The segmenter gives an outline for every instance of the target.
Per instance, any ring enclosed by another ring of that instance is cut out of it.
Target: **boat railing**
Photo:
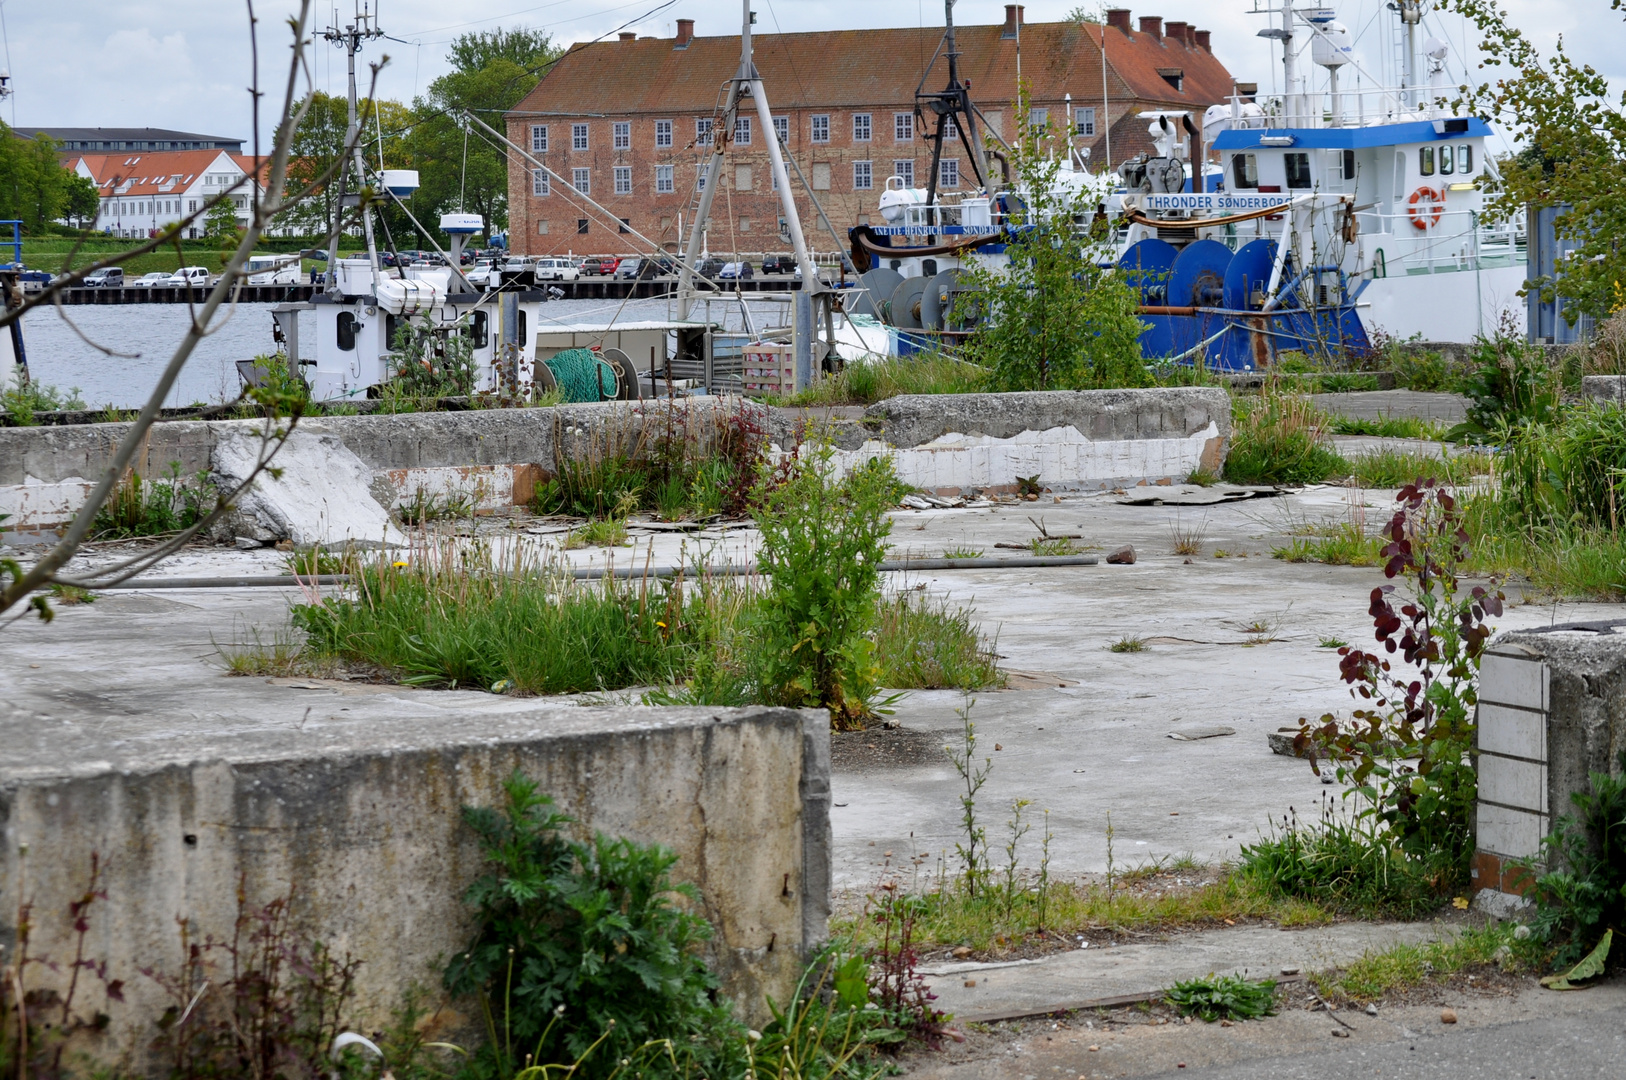
[[[1376,241],[1373,263],[1377,276],[1396,276],[1411,273],[1432,273],[1479,269],[1522,262],[1526,259],[1527,236],[1522,216],[1504,222],[1486,223],[1482,211],[1442,211],[1437,221],[1425,230],[1416,230],[1414,223],[1419,218],[1409,212],[1387,214],[1368,209],[1357,215],[1363,234],[1385,234],[1400,239],[1402,243]]]
[[[1339,90],[1336,96],[1329,91],[1295,95],[1290,116],[1281,106],[1268,107],[1262,115],[1241,116],[1231,121],[1232,128],[1257,130],[1291,128],[1355,128],[1455,116],[1448,98],[1437,89],[1426,87],[1358,87]]]

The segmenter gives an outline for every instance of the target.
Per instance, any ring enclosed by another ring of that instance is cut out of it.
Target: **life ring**
[[[1445,195],[1444,191],[1424,185],[1412,192],[1408,200],[1408,213],[1415,228],[1421,231],[1425,231],[1439,223],[1443,210]]]

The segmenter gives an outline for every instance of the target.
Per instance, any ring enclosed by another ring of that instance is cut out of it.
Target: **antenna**
[[[358,119],[358,94],[356,78],[356,55],[365,43],[384,36],[371,0],[355,0],[353,20],[340,29],[335,6],[333,23],[323,32],[323,38],[331,44],[346,49],[348,65],[348,120],[345,142],[351,149],[351,160],[339,170],[338,187],[340,196],[336,203],[333,242],[329,255],[328,290],[337,296],[340,288],[338,272],[340,225],[347,199],[348,174],[353,168],[358,186],[366,175]],[[375,287],[380,274],[370,208],[362,207],[362,218]]]

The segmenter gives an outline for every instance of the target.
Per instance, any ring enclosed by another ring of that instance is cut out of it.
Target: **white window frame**
[[[866,160],[852,162],[853,190],[873,190],[873,169],[871,161]]]
[[[752,144],[752,117],[748,115],[737,115],[733,142],[739,146],[747,146]]]
[[[892,174],[903,178],[905,188],[914,188],[914,170],[915,162],[911,159],[904,160],[900,159],[893,162],[893,170]]]
[[[773,117],[773,122],[777,139],[782,143],[788,146],[789,136],[789,117]]]
[[[612,149],[617,151],[630,150],[630,121],[617,121],[612,123]]]
[[[941,159],[939,163],[939,178],[938,187],[944,189],[953,189],[959,187],[960,177],[959,163],[958,159]]]
[[[532,170],[532,197],[551,197],[551,179],[546,170],[538,168]]]
[[[531,149],[532,153],[544,153],[548,152],[549,132],[548,124],[534,124],[530,126]]]
[[[872,133],[872,115],[868,113],[854,113],[853,118],[853,141],[866,143],[871,141]]]
[[[669,119],[655,120],[655,148],[671,148],[673,144],[673,121]]]
[[[944,140],[955,139],[959,139],[959,132],[955,118],[951,115],[943,116],[940,122]]]
[[[674,193],[675,189],[674,165],[656,165],[655,170],[655,194],[667,194]]]
[[[1075,110],[1074,118],[1075,122],[1075,135],[1082,137],[1094,137],[1096,133],[1096,110],[1092,107],[1080,107]]]
[[[695,118],[695,145],[700,146],[712,146],[714,137],[714,121],[710,118]]]
[[[1048,107],[1032,106],[1029,111],[1028,126],[1032,128],[1040,127],[1048,123],[1048,115],[1049,111]]]
[[[828,144],[830,140],[830,117],[827,113],[811,116],[811,142],[817,144]]]
[[[589,128],[588,123],[572,123],[572,151],[586,151],[590,149]]]
[[[580,194],[591,195],[591,168],[578,167],[573,169],[572,185]]]
[[[614,191],[616,195],[632,195],[632,166],[613,166],[613,177]]]
[[[894,114],[894,143],[914,142],[914,113],[898,112]]]

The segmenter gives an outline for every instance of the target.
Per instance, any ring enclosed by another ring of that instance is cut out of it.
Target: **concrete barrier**
[[[363,1031],[383,1029],[413,983],[439,989],[438,968],[466,942],[471,928],[460,895],[483,867],[460,806],[499,804],[502,781],[516,769],[538,781],[588,836],[593,830],[666,845],[680,856],[674,876],[699,888],[700,909],[716,930],[707,957],[743,1019],[765,1021],[765,994],[784,1002],[793,991],[807,951],[824,939],[830,896],[828,717],[822,712],[780,709],[604,708],[541,704],[451,692],[406,700],[391,694],[335,698],[300,720],[287,690],[244,679],[219,691],[230,704],[289,716],[290,723],[221,724],[222,715],[119,717],[112,731],[94,701],[57,708],[52,716],[0,704],[0,941],[7,962],[16,963],[18,900],[33,905],[31,953],[62,962],[75,955],[65,911],[86,889],[93,853],[101,859],[106,900],[94,906],[84,953],[125,983],[123,1003],[104,1003],[91,978],[87,1010],[106,1007],[112,1027],[85,1046],[98,1058],[152,1072],[144,1049],[168,1001],[141,967],[178,972],[183,954],[178,919],[188,920],[194,937],[230,935],[241,881],[251,904],[290,895],[300,934],[360,959],[355,1020]],[[30,967],[30,985],[62,984],[72,972]]]
[[[616,452],[638,453],[660,432],[677,429],[699,444],[719,437],[741,418],[768,435],[777,448],[787,449],[817,429],[833,440],[845,465],[878,455],[891,456],[902,480],[918,488],[939,493],[1014,489],[1017,476],[1036,476],[1056,490],[1184,481],[1195,468],[1220,471],[1230,430],[1230,402],[1224,389],[1205,387],[897,397],[871,406],[859,419],[820,417],[725,397],[519,409],[310,418],[298,426],[309,435],[334,437],[373,474],[368,497],[386,509],[419,496],[468,498],[481,508],[521,505],[565,462]],[[130,425],[106,424],[0,429],[0,507],[9,529],[46,530],[69,521]],[[150,479],[175,465],[183,476],[219,470],[222,445],[240,445],[263,427],[259,421],[173,421],[153,426],[136,460],[137,471]],[[286,534],[287,527],[263,516],[237,524],[234,534],[263,543]]]
[[[1589,790],[1589,772],[1615,772],[1617,752],[1626,747],[1626,639],[1609,624],[1595,623],[1501,634],[1484,653],[1480,676],[1476,746],[1478,777],[1475,853],[1471,872],[1478,905],[1499,914],[1517,908],[1530,880],[1517,863],[1537,858],[1557,816],[1574,811],[1571,794]]]

